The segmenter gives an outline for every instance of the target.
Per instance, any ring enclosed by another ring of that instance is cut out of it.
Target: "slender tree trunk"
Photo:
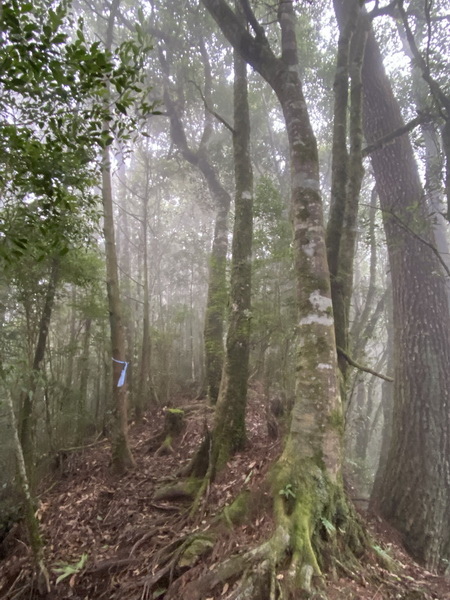
[[[440,274],[441,267],[431,247],[435,243],[428,219],[425,198],[408,135],[404,135],[370,154],[383,212],[393,286],[394,350],[394,404],[392,441],[380,494],[380,509],[385,516],[403,535],[406,546],[415,557],[432,569],[438,568],[441,560],[450,557],[450,386],[450,324],[445,282]],[[399,108],[384,70],[380,52],[372,32],[368,39],[363,69],[365,134],[368,144],[372,143],[403,125]]]
[[[86,422],[87,408],[87,393],[89,373],[90,346],[92,323],[92,319],[88,316],[85,320],[82,354],[80,358],[79,373],[80,380],[79,389],[78,424],[78,440],[81,441],[83,437],[83,431]]]
[[[248,101],[247,76],[247,65],[235,49],[234,54],[234,123],[233,138],[235,181],[235,218],[233,234],[229,317],[224,368],[218,402],[215,414],[215,424],[212,439],[212,461],[211,468],[213,473],[223,467],[234,452],[243,448],[246,440],[246,429],[245,424],[249,360],[251,305],[251,262],[253,227],[253,176],[250,152],[250,119]]]
[[[122,310],[120,297],[113,214],[113,203],[109,152],[106,148],[103,153],[102,176],[102,192],[104,215],[104,233],[106,249],[107,284],[112,356],[112,394],[114,418],[114,429],[112,443],[112,462],[113,470],[119,474],[124,472],[130,467],[135,465],[128,442],[128,403],[126,381],[122,386],[118,386],[122,371],[125,367],[125,340],[122,319]]]
[[[150,367],[151,353],[150,324],[149,276],[148,275],[148,196],[149,190],[146,184],[145,196],[143,200],[142,229],[143,275],[143,316],[142,339],[137,400],[136,405],[136,418],[141,420],[144,409],[148,407],[153,398],[149,398],[151,391]]]
[[[204,333],[205,365],[208,394],[210,401],[215,404],[218,397],[223,366],[224,350],[223,340],[224,334],[224,321],[227,297],[226,270],[228,243],[228,217],[231,201],[231,197],[221,182],[218,173],[207,158],[207,143],[211,134],[211,116],[206,110],[204,130],[198,151],[194,151],[189,147],[181,118],[169,91],[169,63],[160,51],[160,60],[164,75],[164,101],[170,120],[170,126],[172,141],[180,151],[184,159],[199,170],[205,178],[211,195],[217,207],[214,235],[209,266],[209,279]],[[205,100],[210,102],[211,88],[211,71],[204,44],[201,45],[205,76]]]
[[[76,350],[76,286],[72,285],[72,289],[70,307],[70,326],[69,341],[66,352],[68,352],[68,361],[66,371],[66,380],[65,384],[66,394],[69,398],[72,393],[72,386],[74,366],[74,362]]]
[[[336,339],[337,346],[348,352],[350,306],[353,287],[353,268],[357,229],[356,225],[359,201],[359,195],[364,171],[362,165],[362,94],[361,69],[365,43],[365,35],[354,36],[360,9],[359,2],[352,0],[348,2],[348,9],[339,39],[335,81],[335,101],[333,129],[332,180],[332,192],[330,214],[327,230],[327,252],[330,269]],[[339,365],[345,383],[348,366],[347,362],[340,354]],[[350,140],[350,151],[347,150],[347,134]],[[350,109],[348,117],[349,96],[350,98]],[[342,392],[345,393],[345,384]]]
[[[50,274],[41,317],[39,324],[38,335],[27,392],[22,395],[22,403],[20,429],[20,440],[24,458],[29,477],[31,477],[33,470],[33,445],[34,430],[33,417],[33,411],[35,396],[37,390],[39,377],[44,359],[52,312],[60,273],[59,258],[54,258],[52,262]]]
[[[118,267],[115,239],[113,203],[113,194],[111,176],[111,166],[109,148],[104,148],[102,158],[102,192],[104,225],[103,226],[106,250],[107,292],[108,299],[111,341],[112,377],[112,399],[114,417],[112,443],[112,469],[119,474],[124,473],[127,469],[135,465],[129,445],[128,436],[128,409],[127,386],[125,382],[119,387],[121,375],[126,363],[125,350],[125,339],[123,325],[123,312],[121,302],[119,286]],[[108,21],[105,46],[111,51],[115,16],[121,0],[113,0]],[[105,132],[109,125],[105,122]]]
[[[40,591],[50,593],[49,575],[45,563],[43,548],[43,541],[39,522],[35,513],[35,503],[31,493],[25,458],[19,438],[17,424],[10,392],[7,388],[5,394],[7,409],[9,414],[15,454],[16,458],[17,474],[24,502],[25,516],[25,522],[27,527],[30,544],[39,579],[38,582]]]
[[[120,144],[116,155],[116,159],[118,163],[117,175],[118,185],[118,200],[120,205],[119,218],[118,236],[121,241],[121,252],[117,250],[120,268],[123,276],[119,278],[122,297],[127,299],[127,303],[123,314],[126,345],[127,354],[130,360],[127,372],[127,388],[129,399],[129,405],[134,406],[134,363],[135,323],[133,305],[129,300],[131,296],[131,278],[132,274],[131,257],[130,227],[127,203],[127,174],[123,148]]]
[[[387,382],[383,382],[382,387],[381,403],[383,416],[383,424],[379,459],[371,494],[370,505],[371,509],[376,512],[380,511],[380,506],[383,490],[383,482],[385,478],[386,470],[391,443],[393,423],[393,410],[394,388],[392,383]],[[392,312],[392,300],[390,300],[386,311],[387,329],[387,364],[392,365],[394,360]]]

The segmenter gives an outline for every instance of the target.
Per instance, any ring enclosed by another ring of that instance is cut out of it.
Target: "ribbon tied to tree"
[[[129,363],[125,361],[115,360],[117,359],[112,358],[113,362],[115,362],[124,365],[121,372],[117,385],[117,387],[121,387],[123,386],[125,382],[126,374]]]

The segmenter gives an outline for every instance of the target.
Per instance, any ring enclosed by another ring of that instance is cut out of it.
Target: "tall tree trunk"
[[[28,473],[28,477],[32,479],[33,469],[33,445],[34,430],[33,421],[33,411],[35,396],[37,390],[39,375],[41,371],[45,353],[52,312],[58,283],[60,275],[60,269],[59,258],[54,258],[52,261],[50,274],[42,312],[39,324],[37,343],[35,348],[30,379],[27,391],[22,394],[22,402],[20,426],[20,439],[25,463]]]
[[[338,47],[335,81],[335,101],[333,129],[332,176],[332,188],[330,214],[327,230],[327,253],[330,269],[336,341],[338,347],[348,351],[350,305],[353,288],[353,268],[357,229],[356,225],[359,201],[359,195],[364,172],[362,164],[362,95],[361,70],[365,41],[365,35],[354,36],[358,20],[360,5],[356,0],[352,0],[348,4],[345,24],[341,29]],[[339,357],[339,366],[345,383],[348,364],[341,354]],[[350,149],[347,151],[347,135],[350,141]],[[350,96],[350,110],[348,114],[349,94]],[[345,393],[345,386],[341,392]]]
[[[120,204],[118,234],[121,239],[121,253],[118,252],[119,260],[119,266],[123,276],[119,279],[122,298],[126,298],[127,302],[123,317],[127,354],[130,360],[127,372],[127,384],[128,388],[129,404],[134,405],[134,366],[135,320],[134,316],[133,303],[128,300],[131,298],[131,279],[132,275],[131,256],[130,226],[127,203],[127,174],[123,147],[119,144],[119,148],[116,154],[116,159],[118,163],[117,175],[118,183],[118,200]]]
[[[288,559],[290,564],[284,583],[289,589],[301,588],[311,591],[311,576],[320,573],[324,564],[317,536],[324,517],[338,530],[341,517],[349,534],[344,549],[355,549],[360,538],[345,499],[342,486],[342,413],[339,392],[329,273],[326,256],[325,237],[319,179],[319,167],[316,140],[312,130],[299,76],[293,2],[281,0],[278,6],[278,17],[282,34],[282,57],[278,58],[274,55],[262,26],[258,23],[247,0],[240,1],[254,34],[250,34],[224,0],[202,0],[230,42],[240,53],[268,82],[274,90],[282,106],[289,140],[291,175],[291,193],[299,318],[298,325],[298,355],[295,399],[289,431],[283,452],[275,467],[273,486],[276,527],[273,537],[261,548],[259,569],[243,583],[242,597],[265,597],[258,584],[264,571]]]
[[[403,535],[406,546],[415,557],[432,569],[438,568],[441,559],[449,559],[450,553],[450,378],[448,366],[450,359],[450,321],[444,281],[440,274],[440,265],[432,249],[434,245],[433,233],[428,220],[424,193],[408,136],[404,134],[370,155],[383,213],[392,279],[393,296],[394,344],[394,401],[392,441],[380,494],[380,509],[385,516]],[[383,67],[382,58],[374,36],[369,34],[363,68],[365,136],[369,144],[400,128],[403,123],[398,105]]]
[[[431,121],[424,121],[420,125],[425,151],[425,189],[431,212],[436,246],[446,266],[450,270],[450,256],[447,235],[448,218],[442,186],[441,182],[445,159],[442,152],[442,142],[445,134],[440,135],[437,124]],[[411,59],[412,90],[417,112],[432,112],[433,97],[427,84],[423,78],[421,69],[415,60],[402,24],[397,21],[397,26],[405,54]],[[424,22],[418,21],[416,29],[416,39],[419,44],[426,35]],[[450,279],[446,274],[444,269],[441,274],[446,278],[448,299],[450,308]]]
[[[77,428],[78,432],[78,441],[82,442],[83,436],[83,431],[86,423],[87,407],[87,395],[89,372],[90,345],[92,324],[92,318],[88,317],[85,319],[82,354],[79,363],[80,382],[79,386],[79,402],[77,414],[78,414],[78,424]]]
[[[104,225],[103,226],[106,250],[107,291],[110,326],[112,361],[112,395],[114,416],[112,446],[112,467],[115,472],[120,474],[135,465],[129,445],[128,436],[128,406],[126,381],[120,386],[122,371],[126,368],[125,341],[122,318],[122,308],[119,288],[118,267],[115,240],[113,205],[113,197],[109,148],[104,148],[102,155],[102,192]],[[113,0],[109,15],[105,46],[111,51],[115,15],[121,0]],[[108,131],[108,124],[105,122],[105,131]]]
[[[149,199],[148,180],[147,180],[144,199],[143,197],[142,229],[143,277],[143,312],[142,341],[139,371],[139,378],[136,405],[136,418],[141,420],[143,412],[150,404],[149,397],[151,393],[150,363],[151,357],[150,320],[149,276],[148,273],[148,205]],[[151,401],[155,400],[151,396]]]
[[[211,468],[213,473],[223,467],[234,452],[243,448],[246,440],[245,418],[246,414],[251,312],[251,262],[253,227],[253,176],[250,152],[250,119],[248,101],[247,76],[247,65],[235,49],[234,54],[234,117],[233,138],[235,181],[235,218],[233,234],[229,314],[225,361],[218,402],[215,414],[215,422],[212,440]]]
[[[111,167],[108,148],[103,151],[102,174],[102,193],[104,216],[104,233],[106,249],[107,289],[109,312],[112,359],[112,393],[114,420],[114,429],[112,443],[112,467],[115,472],[122,473],[134,464],[128,440],[128,406],[126,381],[119,387],[120,378],[126,363],[125,350],[125,340],[122,319],[122,310],[119,287],[117,257],[116,253],[113,211],[113,204],[111,174]]]
[[[223,366],[224,350],[223,342],[224,332],[224,320],[227,297],[226,268],[228,245],[228,215],[232,198],[221,182],[218,173],[208,159],[207,146],[211,133],[211,114],[205,110],[204,130],[199,147],[196,152],[189,147],[181,118],[178,112],[176,104],[170,95],[169,74],[169,63],[160,51],[160,60],[164,75],[164,101],[170,120],[170,128],[172,140],[181,153],[184,159],[199,170],[205,179],[212,197],[217,207],[214,233],[209,268],[209,277],[204,335],[205,365],[208,395],[211,402],[215,404],[218,397]],[[210,102],[211,90],[211,71],[206,51],[203,42],[200,47],[203,60],[205,77],[205,100]]]
[[[66,353],[68,354],[67,361],[65,386],[66,390],[65,394],[69,399],[72,393],[72,386],[76,347],[76,286],[72,284],[70,307],[70,326],[69,341],[67,345]]]
[[[370,505],[371,509],[378,513],[380,506],[383,490],[383,484],[385,476],[392,436],[393,420],[393,405],[394,389],[393,384],[385,381],[382,385],[381,403],[383,416],[383,425],[379,459],[371,494]],[[389,294],[389,300],[386,312],[387,330],[387,343],[386,347],[387,359],[387,364],[392,365],[394,361],[392,310],[392,301],[391,294]]]

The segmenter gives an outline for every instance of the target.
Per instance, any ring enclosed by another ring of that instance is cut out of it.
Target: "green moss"
[[[190,478],[180,483],[172,484],[159,488],[155,493],[153,498],[157,501],[168,500],[192,501],[200,488],[203,480],[198,478]]]
[[[339,431],[343,432],[344,424],[344,416],[342,410],[338,409],[336,409],[330,414],[328,419],[331,426]]]
[[[250,505],[251,493],[249,490],[245,490],[240,493],[231,505],[225,507],[221,516],[222,518],[227,524],[231,528],[236,525],[242,524],[250,513]]]
[[[166,411],[172,414],[183,414],[184,416],[184,411],[183,409],[175,408],[167,408]]]
[[[216,536],[212,534],[199,534],[192,539],[188,539],[187,543],[183,547],[178,562],[178,567],[192,567],[202,558],[211,552],[216,540]]]

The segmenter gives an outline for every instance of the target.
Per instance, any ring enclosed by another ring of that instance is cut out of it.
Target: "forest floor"
[[[164,501],[154,500],[155,490],[162,485],[175,481],[181,468],[187,464],[201,441],[205,423],[210,419],[211,411],[204,403],[191,401],[181,398],[173,402],[174,407],[190,406],[184,430],[168,455],[160,455],[148,449],[164,424],[163,411],[130,428],[130,441],[138,467],[121,478],[111,476],[109,444],[106,439],[82,450],[68,453],[58,472],[41,483],[38,513],[46,543],[45,554],[51,577],[51,592],[44,594],[33,582],[29,547],[21,524],[14,527],[3,542],[3,551],[6,555],[0,562],[0,599],[21,600],[45,597],[51,600],[165,600],[168,581],[184,572],[186,582],[214,569],[221,560],[268,537],[272,528],[269,516],[263,513],[233,530],[225,528],[217,543],[194,565],[187,565],[182,569],[164,565],[167,557],[191,531],[206,532],[213,526],[214,519],[244,487],[261,487],[261,494],[268,494],[261,485],[269,467],[280,451],[280,441],[268,438],[266,408],[260,389],[250,391],[248,417],[248,448],[230,461],[228,467],[208,491],[205,502],[193,518],[189,516],[189,505],[181,498]],[[363,563],[358,573],[340,573],[327,576],[321,598],[332,600],[436,599],[450,600],[450,581],[426,571],[409,557],[399,543],[398,538],[380,518],[361,513],[361,519],[373,535],[376,545],[395,560],[396,573],[389,572],[371,562]],[[203,600],[226,598],[231,589],[227,583]],[[183,600],[182,588],[177,596]]]

